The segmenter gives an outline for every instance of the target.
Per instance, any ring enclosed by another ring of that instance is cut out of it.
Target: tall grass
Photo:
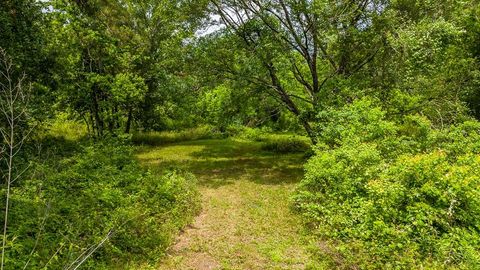
[[[195,128],[178,131],[149,132],[136,133],[132,137],[132,142],[137,145],[149,145],[154,146],[161,145],[178,142],[205,139],[214,139],[223,137],[223,135],[210,126],[203,126]]]
[[[304,153],[309,151],[311,147],[309,140],[305,137],[292,134],[278,134],[269,132],[265,130],[249,128],[244,128],[232,134],[228,132],[224,134],[219,132],[210,126],[202,126],[200,127],[179,131],[150,132],[138,133],[134,134],[132,138],[133,143],[137,145],[147,145],[156,146],[179,142],[206,139],[216,139],[228,137],[258,142],[262,144],[261,149],[267,151],[279,153]]]
[[[239,138],[250,140],[263,143],[261,149],[267,151],[278,153],[304,153],[308,152],[311,148],[310,142],[308,138],[304,136],[300,136],[293,134],[281,134],[269,132],[270,131],[259,129],[245,128],[236,136]]]
[[[287,136],[276,135],[272,134],[268,139],[263,142],[261,149],[264,150],[277,153],[307,153],[311,149],[311,145],[308,140],[302,137],[295,136],[291,136],[285,135]]]

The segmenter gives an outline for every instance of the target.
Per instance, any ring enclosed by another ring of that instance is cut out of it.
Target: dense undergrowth
[[[418,115],[405,116],[396,121],[388,120],[385,112],[370,99],[363,99],[345,107],[324,112],[320,116],[323,124],[319,127],[322,143],[315,148],[315,154],[306,165],[306,175],[294,197],[295,206],[319,240],[318,257],[328,269],[480,269],[480,122],[468,121],[440,130],[433,128],[427,119]]]
[[[85,139],[66,140],[54,127],[55,133],[41,136],[37,143],[43,146],[39,155],[33,147],[25,151],[30,160],[29,175],[15,184],[12,196],[7,254],[6,269],[74,269],[82,263],[82,269],[130,269],[137,262],[154,261],[161,258],[179,230],[189,223],[199,210],[199,205],[194,176],[186,173],[166,172],[162,175],[154,174],[140,167],[133,153],[134,149],[126,139],[113,138],[95,142]],[[57,126],[60,130],[66,127]]]

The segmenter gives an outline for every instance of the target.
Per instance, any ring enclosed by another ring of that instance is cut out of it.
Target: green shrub
[[[306,137],[293,135],[294,134],[279,134],[273,133],[267,129],[257,129],[245,127],[236,135],[237,138],[249,140],[262,143],[261,149],[267,151],[278,153],[304,153],[308,152],[311,148],[310,142]]]
[[[37,137],[43,138],[48,137],[66,140],[69,141],[75,141],[80,140],[88,136],[88,129],[86,125],[78,121],[73,120],[69,118],[68,114],[64,113],[58,113],[54,119],[51,119],[42,125],[43,129],[37,133]]]
[[[224,133],[226,137],[238,137],[245,131],[246,127],[238,124],[234,124],[227,126]]]
[[[14,189],[9,236],[8,258],[16,258],[7,262],[7,269],[22,269],[27,260],[31,259],[28,269],[59,269],[73,262],[88,248],[95,247],[111,231],[111,238],[85,262],[83,269],[118,269],[122,262],[131,262],[137,259],[159,259],[172,242],[175,234],[190,222],[199,210],[198,194],[195,189],[195,180],[193,175],[170,172],[160,176],[154,175],[140,168],[133,154],[133,148],[118,141],[95,143],[84,147],[81,152],[63,158],[59,161],[37,166],[35,178],[25,181],[22,186]]]
[[[267,141],[262,144],[262,150],[270,151],[277,153],[306,153],[311,147],[308,142],[297,137],[283,137],[275,138],[271,140]]]
[[[322,256],[331,258],[330,267],[370,269],[384,268],[389,269],[480,269],[480,164],[480,122],[467,122],[442,131],[433,129],[428,120],[420,116],[406,116],[400,124],[388,121],[380,108],[374,106],[374,101],[363,99],[339,110],[332,110],[319,115],[324,122],[319,126],[324,144],[316,146],[316,153],[306,165],[306,175],[294,197],[295,207],[302,214],[310,228],[322,243],[320,252]]]
[[[261,129],[245,127],[240,133],[237,137],[242,138],[240,139],[245,139],[259,142],[267,140],[266,139],[266,137],[268,133]]]
[[[137,133],[132,136],[132,142],[137,145],[149,145],[153,146],[185,141],[219,138],[223,135],[210,126],[201,126],[201,127],[189,129],[181,131],[173,131],[155,132],[151,132]]]
[[[264,129],[252,128],[244,127],[236,136],[237,138],[249,140],[262,143],[261,149],[267,151],[278,153],[305,153],[311,149],[311,146],[308,139],[305,137],[292,134],[286,134],[272,133],[269,129]]]

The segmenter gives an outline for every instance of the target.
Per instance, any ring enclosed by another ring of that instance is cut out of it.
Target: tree
[[[257,65],[257,75],[250,74],[241,77],[270,91],[289,111],[296,115],[307,133],[315,144],[315,135],[311,125],[313,118],[312,112],[320,110],[340,89],[340,81],[349,79],[371,61],[383,46],[384,38],[382,19],[387,7],[385,1],[317,1],[295,0],[257,1],[211,0],[213,13],[219,16],[227,31],[225,35],[233,34],[231,41],[237,43],[247,57],[253,60],[246,65]],[[228,70],[228,73],[239,74],[238,70]]]
[[[55,53],[60,51],[59,64],[64,69],[58,69],[57,84],[56,88],[61,94],[59,99],[63,106],[71,108],[84,119],[94,136],[101,137],[107,133],[130,132],[133,125],[137,128],[150,129],[156,126],[159,121],[158,108],[162,106],[174,96],[181,96],[173,92],[179,90],[177,77],[185,77],[181,73],[186,39],[192,35],[199,18],[202,14],[199,7],[202,2],[178,1],[155,1],[151,0],[133,1],[79,1],[75,2],[58,0],[52,2],[54,8],[50,14],[52,25],[51,51]]]

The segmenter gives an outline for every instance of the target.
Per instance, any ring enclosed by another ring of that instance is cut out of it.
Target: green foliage
[[[46,57],[42,46],[45,44],[45,38],[43,32],[45,25],[45,19],[41,12],[43,3],[32,0],[10,0],[0,2],[0,48],[4,49],[13,59],[16,64],[16,68],[26,72],[30,76],[39,82],[44,78],[44,71],[49,68],[50,60]]]
[[[218,132],[211,126],[206,125],[200,127],[188,129],[181,131],[173,131],[155,132],[151,132],[137,133],[132,136],[132,142],[137,145],[141,145],[141,144],[154,146],[177,142],[186,141],[205,139],[209,139],[218,138],[222,137],[222,134]]]
[[[307,138],[300,136],[292,134],[278,134],[274,133],[266,128],[260,129],[248,128],[244,128],[239,130],[235,130],[234,136],[238,138],[254,141],[262,143],[261,149],[267,151],[278,153],[306,153],[311,149],[311,145]]]
[[[187,117],[187,113],[191,111],[194,96],[190,91],[195,81],[183,75],[185,49],[184,40],[191,37],[203,14],[204,1],[154,1],[150,0],[132,1],[76,1],[49,0],[47,6],[51,5],[42,17],[48,18],[45,35],[49,42],[46,48],[56,63],[52,66],[50,80],[44,92],[55,92],[55,102],[75,113],[77,117],[82,117],[89,126],[90,133],[100,138],[108,134],[130,133],[132,129],[155,130],[162,130],[187,126],[191,127],[195,117]]]
[[[179,230],[188,224],[199,209],[198,195],[195,189],[195,179],[192,175],[169,172],[162,175],[156,175],[141,169],[133,155],[133,148],[116,140],[87,145],[71,154],[66,155],[55,163],[51,160],[35,165],[37,174],[22,183],[15,191],[12,197],[12,208],[10,230],[8,236],[9,243],[7,268],[20,269],[30,260],[28,268],[39,269],[45,267],[49,269],[57,269],[72,263],[86,250],[99,244],[109,233],[108,241],[87,260],[84,267],[88,269],[112,269],[112,265],[121,265],[121,262],[133,262],[138,259],[156,260],[161,258]]]
[[[268,133],[266,130],[262,129],[250,128],[246,127],[242,129],[241,130],[237,135],[239,138],[246,139],[254,141],[260,142],[265,140]]]
[[[297,121],[288,111],[278,107],[277,102],[273,98],[261,91],[256,91],[255,87],[241,82],[235,83],[226,83],[217,86],[212,89],[205,90],[197,99],[197,107],[196,109],[204,122],[215,126],[223,132],[229,133],[228,128],[245,126],[253,128],[258,128],[267,127],[277,131],[294,131],[299,129]]]
[[[435,20],[425,18],[417,23],[406,26],[393,36],[388,37],[393,50],[397,51],[401,50],[402,54],[398,55],[394,63],[397,80],[396,87],[406,94],[415,96],[418,100],[413,110],[429,117],[433,123],[439,126],[453,123],[466,114],[466,108],[462,102],[471,98],[471,94],[478,88],[480,75],[476,61],[462,45],[464,38],[464,28],[453,21],[447,21],[443,19]]]
[[[88,136],[88,132],[87,128],[85,124],[75,120],[69,119],[68,114],[64,113],[59,113],[55,118],[51,119],[44,124],[42,131],[37,131],[38,137],[44,138],[48,137],[55,138],[60,140],[63,139],[69,141],[75,142],[85,138]]]
[[[262,146],[262,150],[270,151],[277,153],[294,153],[298,152],[303,153],[307,152],[311,146],[307,141],[299,138],[293,137],[288,137],[286,138],[272,139],[266,142]]]
[[[435,130],[426,118],[419,116],[406,116],[398,123],[387,120],[383,111],[371,99],[364,99],[342,108],[325,112],[320,117],[326,121],[320,127],[323,140],[327,143],[318,146],[315,154],[306,165],[306,175],[294,198],[296,209],[300,211],[312,230],[323,243],[321,253],[329,255],[331,267],[373,269],[379,268],[396,269],[424,268],[431,269],[447,268],[475,269],[480,266],[480,196],[478,172],[480,168],[480,123],[472,121],[453,126],[445,130]]]
[[[17,269],[30,259],[30,268],[61,268],[113,230],[113,238],[88,261],[88,268],[115,268],[138,255],[152,258],[164,252],[174,232],[184,225],[198,209],[192,176],[174,173],[156,176],[141,169],[133,158],[132,147],[123,142],[131,137],[134,144],[161,145],[177,142],[231,136],[238,142],[255,145],[241,151],[263,150],[261,154],[304,152],[312,157],[306,166],[306,176],[295,197],[296,205],[323,243],[320,251],[333,259],[329,268],[479,268],[479,182],[480,124],[469,117],[480,117],[480,6],[478,1],[371,0],[367,1],[335,0],[316,1],[152,0],[1,0],[0,5],[0,45],[14,60],[11,79],[0,80],[6,86],[26,72],[25,86],[31,82],[30,103],[18,102],[13,106],[26,111],[15,137],[33,136],[13,144],[26,147],[15,159],[15,179],[12,189],[12,223],[8,227],[8,268]],[[208,146],[185,143],[185,149],[192,151]],[[228,147],[200,155],[216,157]],[[0,127],[13,126],[8,117],[0,121]],[[88,135],[97,139],[96,143],[86,141]],[[2,198],[9,186],[4,180]],[[312,148],[305,135],[318,145]]]
[[[129,73],[120,73],[115,76],[113,83],[112,90],[111,88],[113,98],[115,101],[121,104],[126,107],[132,107],[143,101],[146,90],[146,86],[143,79],[137,75]]]

